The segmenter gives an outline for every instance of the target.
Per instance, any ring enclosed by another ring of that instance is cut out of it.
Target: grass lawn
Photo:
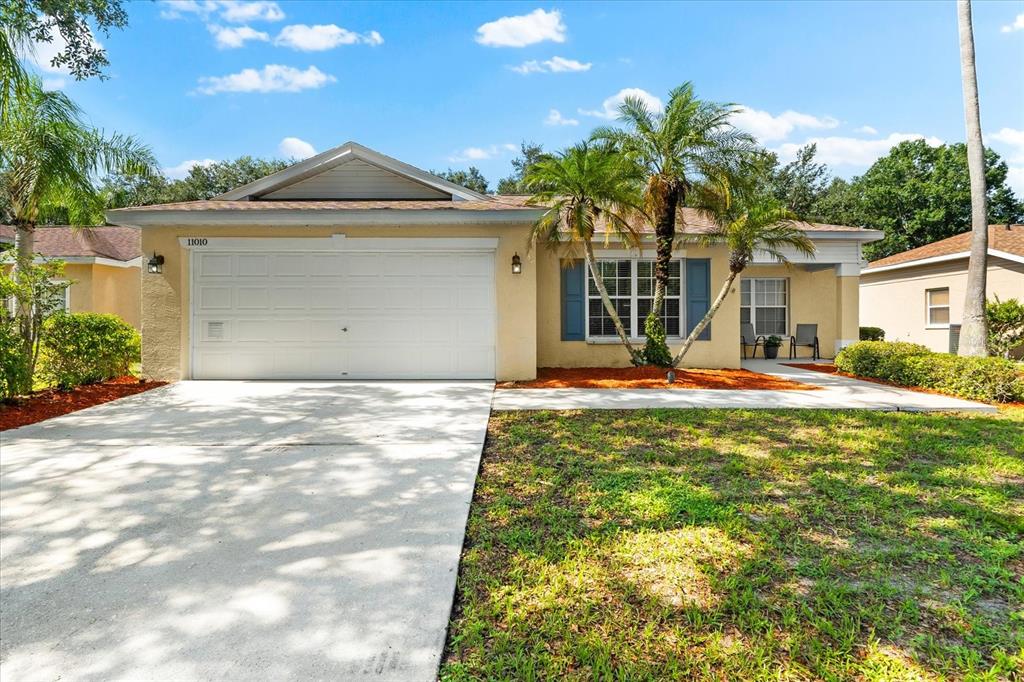
[[[652,410],[494,413],[469,523],[442,679],[590,679],[843,680],[1019,679],[1024,666],[1024,409],[983,416],[857,412]]]

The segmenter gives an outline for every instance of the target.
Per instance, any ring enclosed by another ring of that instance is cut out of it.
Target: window
[[[596,266],[627,333],[632,339],[644,337],[644,321],[652,307],[655,285],[653,260],[622,259],[597,261]],[[675,260],[670,262],[669,282],[662,310],[662,320],[668,336],[679,336],[681,328],[681,261]],[[592,274],[588,271],[588,317],[587,324],[588,336],[595,337],[616,335],[613,321],[605,309]]]
[[[950,321],[949,298],[949,289],[946,288],[926,290],[927,324],[931,327],[948,327]]]
[[[756,335],[771,335],[786,336],[788,332],[788,303],[787,280],[782,278],[741,279],[741,323],[750,323],[754,325]]]

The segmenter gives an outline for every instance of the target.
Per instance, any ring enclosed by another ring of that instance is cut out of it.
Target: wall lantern
[[[512,274],[521,274],[522,270],[522,262],[520,256],[516,252],[512,258]]]
[[[147,271],[152,274],[158,274],[162,273],[162,266],[164,262],[164,256],[155,253],[148,261],[147,266]]]

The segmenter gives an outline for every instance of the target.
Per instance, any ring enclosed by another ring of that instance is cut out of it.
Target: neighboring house
[[[73,283],[66,290],[65,309],[74,312],[90,312],[111,313],[117,315],[136,328],[140,328],[140,276],[142,263],[139,230],[129,227],[99,227],[39,226],[35,233],[35,252],[45,258],[65,261],[65,278]],[[12,226],[0,225],[0,248],[13,247],[15,230]],[[12,258],[8,252],[3,259],[7,263]]]
[[[588,290],[582,261],[566,259],[566,248],[529,250],[528,233],[541,211],[519,197],[482,195],[350,142],[210,200],[107,211],[109,223],[141,227],[144,256],[154,266],[142,278],[143,372],[159,379],[390,378],[470,378],[514,380],[533,379],[539,366],[621,366],[629,364],[595,292]],[[791,335],[797,323],[816,323],[825,354],[857,339],[860,246],[880,233],[850,227],[804,224],[818,248],[816,260],[794,255],[791,268],[760,256],[719,310],[710,329],[685,358],[688,366],[737,367],[740,363],[740,319],[750,317],[761,334]],[[728,273],[725,247],[677,249],[666,319],[671,344],[697,323]],[[611,293],[633,336],[638,337],[651,299],[653,242],[639,255],[602,241],[597,250]],[[686,230],[708,229],[707,223],[692,211],[684,212]]]
[[[860,314],[862,325],[883,328],[886,340],[917,342],[939,352],[954,351],[965,299],[971,233],[967,232],[869,263],[861,275]],[[1013,299],[1024,301],[1024,225],[995,225],[989,227],[988,241],[987,298]],[[953,330],[951,347],[951,324]]]

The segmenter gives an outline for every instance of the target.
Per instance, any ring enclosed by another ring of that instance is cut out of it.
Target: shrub
[[[652,312],[645,320],[645,331],[646,341],[643,353],[643,357],[646,364],[664,367],[672,367],[672,357],[667,346],[665,329],[660,318]]]
[[[859,339],[862,341],[884,341],[885,337],[885,333],[883,329],[878,327],[859,327]]]
[[[92,313],[59,313],[48,319],[44,326],[42,345],[42,373],[44,378],[65,389],[88,383],[93,383],[127,374],[132,363],[139,361],[141,345],[138,332],[115,315]]]
[[[1008,402],[1024,400],[1024,375],[1017,364],[1002,358],[987,358],[965,357],[932,352],[922,345],[899,342],[863,341],[844,348],[836,358],[835,364],[839,370],[853,375],[889,381],[901,385],[929,388],[965,398],[993,402]]]
[[[1001,302],[997,296],[986,304],[986,315],[988,327],[988,341],[990,352],[995,355],[1009,358],[1011,351],[1024,344],[1024,304],[1015,299],[1009,299]]]

